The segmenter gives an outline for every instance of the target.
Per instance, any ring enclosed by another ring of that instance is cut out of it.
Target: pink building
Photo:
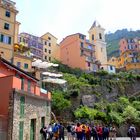
[[[39,84],[39,80],[33,77],[17,67],[13,65],[4,59],[0,57],[0,139],[2,136],[3,140],[23,140],[27,139],[34,140],[39,140],[40,138],[40,133],[39,131],[42,125],[46,124],[50,122],[50,108],[51,94],[48,92],[40,88]]]

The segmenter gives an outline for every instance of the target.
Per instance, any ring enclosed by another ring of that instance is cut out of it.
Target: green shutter
[[[30,131],[30,140],[35,140],[35,119],[33,119],[31,120]]]
[[[24,115],[24,111],[25,101],[25,97],[21,96],[23,97],[20,97],[20,117],[22,118]]]
[[[24,122],[20,122],[19,125],[19,140],[23,140],[23,134]]]

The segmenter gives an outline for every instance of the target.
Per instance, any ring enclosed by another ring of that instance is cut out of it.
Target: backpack
[[[44,133],[43,132],[43,128],[40,129],[40,134]]]
[[[132,136],[132,132],[130,128],[127,133],[127,136],[130,137]]]
[[[58,132],[58,126],[54,126],[53,129],[54,134],[55,133]]]

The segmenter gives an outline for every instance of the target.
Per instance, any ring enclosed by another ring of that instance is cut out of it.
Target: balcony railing
[[[89,46],[85,47],[81,47],[81,49],[86,50],[84,51],[94,52],[95,50],[93,47]]]
[[[86,57],[86,61],[90,62],[94,62],[94,58],[92,57]]]

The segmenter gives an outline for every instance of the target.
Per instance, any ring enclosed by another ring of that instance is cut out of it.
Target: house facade
[[[15,39],[15,27],[17,22],[16,21],[16,16],[18,12],[15,6],[16,4],[17,3],[10,1],[12,0],[1,0],[0,3],[0,53],[1,57],[2,57],[11,62],[12,62],[13,56],[13,51],[14,51],[13,47]]]
[[[39,37],[26,33],[20,33],[19,35],[18,42],[19,44],[30,48],[30,50],[34,58],[41,59],[43,58],[43,40]]]
[[[47,33],[41,36],[41,38],[43,41],[43,60],[45,60],[49,62],[55,60],[53,59],[58,59],[58,57],[56,53],[58,52],[59,53],[58,51],[59,47],[57,43],[57,38],[50,33],[48,31]]]
[[[119,43],[120,57],[119,55],[118,62],[118,67],[120,68],[124,68],[126,70],[134,70],[139,71],[140,67],[140,39],[138,38],[127,39],[123,38],[125,39],[121,39]]]
[[[51,122],[50,121],[50,110],[51,94],[45,90],[42,90],[39,85],[39,81],[33,77],[28,74],[24,71],[13,65],[4,59],[0,57],[0,92],[1,90],[0,97],[0,137],[1,137],[5,140],[30,140],[40,140],[41,136],[40,133],[40,129],[44,124],[46,125]]]
[[[98,65],[94,62],[96,61],[95,54],[95,48],[94,44],[90,43],[89,40],[86,39],[86,36],[80,33],[75,33],[77,34],[70,35],[63,39],[60,44],[60,61],[64,64],[68,65],[70,67],[75,68],[79,68],[83,70],[90,71],[96,71],[98,69]]]

